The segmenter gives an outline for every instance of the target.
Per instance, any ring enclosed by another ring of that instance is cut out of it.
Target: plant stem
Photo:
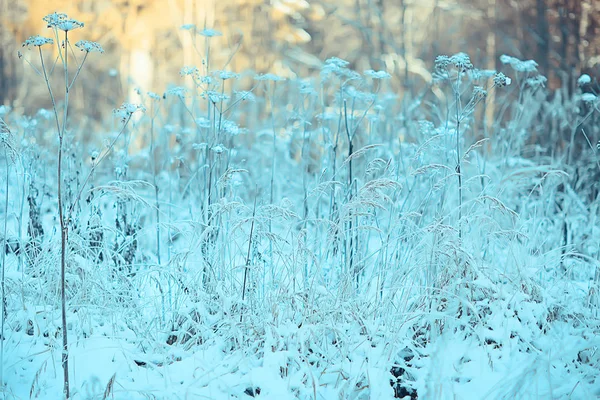
[[[61,232],[61,258],[60,262],[61,284],[61,304],[62,326],[63,349],[62,353],[63,381],[64,386],[63,391],[66,399],[70,399],[68,360],[69,362],[67,325],[66,306],[66,256],[68,236],[68,222],[65,218],[62,195],[62,165],[64,138],[66,131],[66,127],[68,115],[69,82],[68,75],[68,55],[65,50],[64,59],[65,89],[64,116],[62,130],[59,134],[58,167],[57,169],[58,189],[58,203]],[[65,30],[65,49],[68,43],[68,32]]]
[[[6,163],[5,201],[4,208],[4,215],[5,217],[3,231],[3,245],[1,250],[2,258],[1,263],[2,265],[0,281],[1,289],[1,299],[2,303],[0,307],[1,317],[0,342],[0,388],[4,388],[4,345],[5,339],[4,332],[5,320],[7,315],[6,304],[5,281],[5,268],[6,246],[8,245],[7,236],[8,206],[9,198],[8,199],[9,191],[9,172],[10,166],[7,146],[4,144],[4,152]]]
[[[251,225],[249,240],[248,249],[245,267],[244,271],[244,275],[242,293],[242,303],[244,302],[245,298],[247,280],[248,272],[250,265],[250,260],[252,240],[256,211],[256,194],[255,196],[253,210]],[[240,317],[240,322],[243,322],[243,312],[241,312]]]

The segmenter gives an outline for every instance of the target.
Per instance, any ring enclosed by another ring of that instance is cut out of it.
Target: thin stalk
[[[457,159],[456,170],[458,181],[458,224],[459,246],[462,246],[462,238],[463,234],[462,229],[462,201],[463,197],[462,192],[463,191],[462,184],[461,158],[460,147],[460,126],[461,118],[460,95],[460,91],[459,89],[461,76],[461,72],[459,70],[457,77],[455,92],[456,123],[456,155]]]
[[[273,205],[274,201],[274,179],[276,164],[276,135],[274,113],[274,106],[275,88],[276,84],[274,81],[272,91],[270,98],[271,104],[270,113],[271,125],[273,137],[273,147],[272,166],[271,170],[270,191],[270,204]],[[274,271],[273,243],[272,236],[272,220],[270,217],[268,221],[269,237],[269,247],[270,267],[271,271]]]
[[[156,246],[157,260],[159,267],[161,264],[161,255],[160,238],[161,234],[160,227],[160,215],[159,194],[159,190],[157,182],[157,176],[155,151],[154,130],[154,121],[155,117],[154,108],[154,103],[152,103],[152,114],[150,130],[150,155],[152,164],[153,180],[154,191],[155,199],[156,221]]]
[[[5,281],[5,267],[6,247],[8,243],[7,238],[8,205],[9,199],[9,176],[10,164],[7,146],[4,144],[4,152],[6,163],[5,197],[4,210],[4,217],[5,215],[3,230],[3,244],[1,254],[1,263],[2,265],[0,281],[1,289],[1,299],[2,303],[0,307],[1,314],[2,312],[0,334],[0,388],[4,388],[4,345],[5,339],[4,332],[5,320],[7,315],[6,304]]]
[[[242,293],[242,303],[244,302],[245,298],[246,289],[248,272],[250,265],[250,260],[252,240],[256,211],[256,197],[255,195],[253,210],[249,240],[248,247],[246,262],[244,272],[243,284]],[[243,322],[243,311],[240,316],[240,323]]]
[[[66,313],[66,256],[68,236],[68,223],[65,219],[62,195],[62,164],[64,139],[68,115],[69,84],[68,73],[68,55],[65,51],[64,58],[65,90],[64,111],[64,116],[62,130],[59,134],[58,167],[57,168],[58,190],[58,200],[59,216],[61,231],[61,256],[60,260],[61,286],[61,305],[63,349],[62,354],[63,378],[63,391],[66,399],[70,399],[68,360],[69,362],[68,345],[67,320]],[[65,30],[65,44],[68,44],[68,32]]]
[[[348,140],[348,179],[348,195],[347,200],[349,204],[353,198],[353,171],[352,166],[353,144],[353,134],[350,133],[349,123],[347,109],[347,103],[345,99],[343,104],[344,110],[345,128]],[[354,273],[353,267],[354,251],[354,246],[355,246],[353,234],[353,220],[351,214],[348,219],[348,233],[350,237],[349,244],[348,270],[351,274]],[[357,284],[358,286],[358,273],[356,276]]]

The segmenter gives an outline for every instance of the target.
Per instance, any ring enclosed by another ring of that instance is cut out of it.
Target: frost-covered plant
[[[0,249],[1,253],[0,258],[1,269],[0,274],[0,289],[1,295],[0,302],[0,316],[1,320],[0,335],[0,387],[4,387],[4,359],[5,323],[7,315],[6,290],[5,274],[6,270],[6,254],[8,250],[8,211],[9,197],[10,167],[15,161],[19,154],[16,146],[14,136],[8,126],[0,116],[0,147],[2,150],[6,165],[5,184],[5,199],[3,208],[4,222],[2,228],[2,245]]]
[[[458,239],[460,247],[463,239],[463,183],[464,173],[462,167],[464,158],[471,150],[473,146],[464,153],[462,146],[463,130],[467,127],[463,126],[472,116],[478,104],[486,100],[489,91],[511,85],[511,79],[501,72],[495,73],[483,72],[475,69],[468,55],[464,53],[458,53],[452,56],[439,55],[435,60],[436,80],[441,83],[447,82],[451,88],[454,102],[448,112],[453,112],[454,124],[454,129],[452,133],[455,137],[455,146],[453,150],[455,158],[455,165],[454,169],[458,180],[458,205],[457,209],[458,215]],[[465,106],[462,101],[463,93],[469,89],[473,92]],[[447,118],[445,129],[450,133],[451,120]],[[488,89],[485,85],[488,78],[492,78],[492,83]],[[462,273],[466,276],[467,270]],[[466,83],[467,88],[463,87]]]
[[[66,398],[70,398],[69,377],[69,357],[67,323],[67,315],[66,276],[69,229],[74,211],[80,199],[83,189],[92,172],[81,187],[78,194],[72,198],[71,204],[64,205],[65,196],[63,185],[63,163],[64,143],[68,133],[69,99],[71,90],[84,66],[89,54],[95,52],[103,53],[103,49],[100,44],[88,41],[79,41],[74,45],[86,54],[80,62],[74,59],[77,68],[74,74],[70,76],[69,62],[74,56],[70,54],[73,50],[71,41],[69,39],[69,32],[84,27],[84,23],[68,17],[65,13],[55,13],[43,17],[48,27],[52,30],[54,39],[37,36],[30,37],[23,43],[23,47],[37,47],[40,61],[41,70],[34,66],[30,61],[25,60],[44,80],[52,103],[58,139],[57,194],[61,240],[60,263],[60,282],[63,348],[62,355],[64,394]],[[63,70],[64,78],[63,86],[64,90],[64,99],[61,108],[57,103],[50,82],[50,76],[54,66],[51,70],[47,69],[42,51],[42,46],[56,44],[58,59]],[[123,127],[125,127],[129,121],[134,110],[127,108],[122,114]]]

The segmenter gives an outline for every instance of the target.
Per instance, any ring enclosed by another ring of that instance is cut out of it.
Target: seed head
[[[500,72],[495,75],[493,80],[494,82],[494,86],[497,87],[504,87],[510,85],[512,81],[511,78],[507,77],[504,73]]]
[[[54,44],[53,39],[44,37],[37,35],[36,36],[32,36],[27,39],[22,45],[23,47],[27,46],[29,49],[31,46],[40,47],[47,44]]]
[[[84,51],[88,53],[95,52],[104,53],[104,50],[100,44],[96,42],[84,40],[79,40],[75,45],[76,47],[81,49],[81,51]]]

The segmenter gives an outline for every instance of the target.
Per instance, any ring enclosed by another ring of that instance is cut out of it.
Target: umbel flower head
[[[53,39],[44,37],[37,35],[36,36],[32,36],[27,39],[22,45],[23,47],[27,46],[29,49],[31,46],[40,47],[47,44],[52,44],[54,43]]]
[[[99,43],[91,41],[83,40],[79,40],[75,45],[76,47],[81,49],[81,51],[85,51],[87,53],[95,52],[104,53],[104,51],[102,47]]]
[[[504,87],[510,85],[512,81],[511,79],[501,72],[499,72],[493,77],[494,86],[499,87]]]
[[[367,71],[364,72],[365,76],[371,77],[372,79],[379,80],[387,79],[391,78],[391,75],[385,71],[384,71],[365,70]]]
[[[47,23],[47,27],[68,32],[80,28],[84,28],[84,23],[68,17],[67,14],[55,12],[44,17],[43,20]]]
[[[114,115],[120,119],[124,123],[128,121],[132,117],[133,113],[139,111],[144,113],[146,109],[143,105],[128,103],[124,103],[118,108],[113,111]]]
[[[222,36],[222,33],[219,31],[213,29],[207,28],[197,32],[198,35],[203,36],[209,38],[218,36]]]
[[[448,72],[448,70],[451,65],[455,67],[458,71],[462,73],[473,69],[473,65],[469,57],[466,53],[460,53],[456,54],[452,56],[442,55],[438,55],[435,60],[435,68],[438,72],[443,73]]]
[[[255,76],[254,79],[260,81],[271,81],[276,82],[285,80],[285,78],[279,76],[271,73],[267,73],[265,74],[260,74]]]

